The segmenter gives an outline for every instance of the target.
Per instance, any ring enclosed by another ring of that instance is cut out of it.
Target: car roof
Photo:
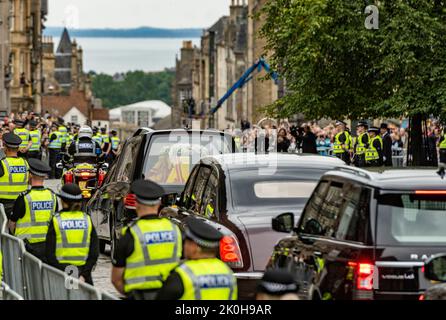
[[[229,170],[246,169],[264,167],[264,168],[269,167],[274,168],[274,166],[287,167],[323,168],[332,169],[346,165],[343,161],[337,158],[314,155],[298,154],[273,153],[267,154],[243,153],[235,153],[233,154],[227,154],[211,156],[201,159],[201,162],[205,164],[216,163],[220,165],[225,172]]]
[[[384,170],[377,172],[368,171],[351,167],[347,167],[336,171],[327,172],[322,178],[340,178],[355,181],[376,188],[387,190],[414,191],[417,190],[446,190],[446,180],[444,180],[437,174],[435,169],[394,169]]]
[[[231,135],[222,131],[213,130],[209,129],[210,130],[193,129],[181,128],[173,129],[155,130],[148,128],[140,128],[134,133],[134,137],[143,134],[161,134],[182,133],[198,133],[203,134],[203,133],[224,135],[228,135],[230,136]]]

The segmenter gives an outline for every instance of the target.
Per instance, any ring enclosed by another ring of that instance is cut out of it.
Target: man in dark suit
[[[383,140],[383,158],[384,166],[388,167],[392,167],[393,166],[392,157],[392,139],[389,132],[388,125],[387,123],[382,123],[380,128],[382,140]]]
[[[304,134],[302,140],[302,151],[303,153],[312,154],[318,154],[316,141],[317,139],[313,132],[311,130],[310,126],[306,125],[304,127]]]

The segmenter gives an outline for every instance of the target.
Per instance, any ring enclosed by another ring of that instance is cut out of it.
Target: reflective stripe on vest
[[[53,219],[54,226],[56,237],[56,257],[59,263],[77,266],[83,266],[86,262],[89,254],[89,250],[92,230],[92,223],[90,217],[85,213],[80,211],[78,212],[62,212],[56,215]]]
[[[20,148],[26,148],[28,145],[30,138],[30,134],[28,130],[24,128],[18,128],[14,130],[14,134],[18,135],[21,139],[22,141],[20,145]]]
[[[61,144],[67,143],[68,139],[68,131],[66,127],[64,126],[62,126],[58,128],[58,131],[60,135],[60,138]]]
[[[117,137],[112,137],[111,139],[112,145],[112,149],[116,151],[116,149],[117,151],[120,143],[120,139]]]
[[[381,150],[383,147],[383,141],[380,136],[375,136],[377,137],[372,138],[369,143],[369,147],[366,152],[366,161],[374,161],[379,160],[379,153],[377,149],[375,148],[373,144],[375,140],[376,140],[380,141],[381,145]]]
[[[134,240],[134,252],[126,259],[126,266],[124,274],[125,290],[126,293],[136,290],[158,289],[162,287],[162,283],[176,266],[180,260],[182,253],[182,239],[180,231],[178,227],[167,219],[159,219],[147,220],[141,219],[129,228],[127,232],[131,232]]]
[[[237,281],[231,269],[224,263],[215,258],[213,259],[190,260],[177,267],[175,270],[180,276],[183,282],[184,292],[180,300],[237,300]]]
[[[107,134],[103,134],[102,137],[102,142],[105,143],[110,143],[110,138]]]
[[[54,134],[56,135],[56,139],[51,142],[50,143],[48,147],[50,149],[61,149],[62,146],[60,133],[57,131],[56,131],[52,133],[51,132],[50,137]]]
[[[98,135],[94,135],[93,138],[93,140],[97,142],[101,145],[102,145],[102,136],[97,134]]]
[[[358,155],[363,155],[366,151],[367,150],[366,146],[363,142],[363,138],[364,136],[368,136],[368,133],[362,133],[358,138],[356,145],[356,148],[355,153]]]
[[[51,190],[45,189],[32,189],[25,197],[25,207],[26,209],[24,217],[18,220],[15,231],[15,236],[23,240],[27,239],[31,243],[45,242],[48,230],[48,226],[55,212],[57,202],[55,194]]]
[[[22,158],[6,158],[0,162],[3,166],[4,174],[0,179],[0,199],[12,200],[16,200],[20,194],[28,190],[29,170],[29,166],[26,160]]]
[[[41,143],[41,134],[39,130],[35,130],[29,132],[32,143],[32,145],[29,151],[40,151]]]

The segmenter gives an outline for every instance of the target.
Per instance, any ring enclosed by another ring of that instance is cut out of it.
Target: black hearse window
[[[188,209],[198,213],[202,204],[203,196],[207,183],[210,177],[211,171],[211,167],[201,166],[194,184],[193,190],[191,196],[191,201],[189,207],[188,205]]]
[[[318,220],[323,230],[323,235],[330,237],[334,237],[334,234],[336,226],[336,222],[339,216],[342,206],[345,201],[345,195],[343,192],[344,183],[332,182],[329,188],[326,196],[323,202],[319,211],[319,216]]]
[[[329,185],[329,182],[325,181],[321,181],[316,188],[307,205],[304,214],[300,228],[300,232],[311,235],[318,235],[315,229],[311,227],[316,223],[318,223],[319,217],[319,211],[321,206],[324,201]]]
[[[353,241],[365,243],[367,235],[369,211],[370,205],[370,198],[371,190],[362,187],[358,185],[349,184],[345,184],[343,192],[345,200],[340,211],[340,215],[337,224],[335,238],[341,240]]]
[[[200,167],[200,165],[196,165],[193,170],[190,176],[186,185],[184,194],[181,202],[184,207],[188,208],[190,204],[189,203],[191,199],[194,185],[198,171]]]
[[[203,202],[200,207],[199,214],[208,218],[212,219],[216,217],[218,213],[217,199],[219,184],[218,173],[216,169],[214,169],[211,174],[203,196]]]

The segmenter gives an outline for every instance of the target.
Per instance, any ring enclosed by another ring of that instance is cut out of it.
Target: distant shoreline
[[[174,39],[183,38],[200,38],[202,34],[202,29],[165,29],[146,27],[140,27],[142,28],[128,29],[69,29],[69,33],[71,37],[80,38],[120,38],[118,39],[127,38],[170,38]],[[44,36],[60,37],[63,31],[63,27],[47,27],[44,31]]]

